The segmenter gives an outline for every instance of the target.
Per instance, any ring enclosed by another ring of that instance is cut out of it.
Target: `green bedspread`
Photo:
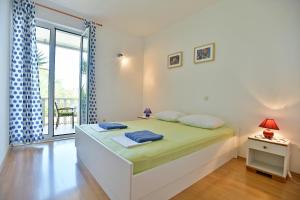
[[[89,135],[95,138],[111,150],[127,160],[131,161],[134,165],[134,174],[142,172],[168,162],[189,154],[205,147],[209,145],[233,136],[234,130],[225,126],[217,129],[212,130],[193,127],[185,125],[179,123],[169,122],[153,119],[146,120],[142,119],[141,120],[122,122],[124,124],[128,125],[128,129],[110,131],[108,132],[97,132],[88,125],[80,125],[81,129],[85,131]],[[155,133],[163,134],[165,139],[147,144],[130,148],[125,148],[111,139],[112,136],[123,134],[126,132],[138,131],[136,130],[149,130]]]

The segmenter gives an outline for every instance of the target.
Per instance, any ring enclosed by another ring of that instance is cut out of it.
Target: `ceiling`
[[[138,36],[147,36],[152,34],[166,26],[173,23],[202,9],[217,1],[218,0],[37,0],[35,1],[49,6],[71,12],[81,14],[105,25],[106,24],[120,30],[125,31]]]

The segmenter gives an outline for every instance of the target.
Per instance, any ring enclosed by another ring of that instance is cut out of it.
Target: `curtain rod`
[[[40,7],[48,9],[52,11],[56,12],[72,17],[80,20],[84,20],[84,18],[78,16],[62,11],[52,8],[42,4],[34,2],[36,3],[34,4]],[[102,27],[102,24],[98,23],[94,23],[97,25],[101,27]]]

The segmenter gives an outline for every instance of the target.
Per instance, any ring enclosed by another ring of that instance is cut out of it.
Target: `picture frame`
[[[183,52],[181,51],[182,52],[178,52],[168,55],[168,68],[172,68],[181,67],[183,62],[182,59],[183,61]]]
[[[199,46],[194,48],[194,63],[196,64],[206,62],[214,61],[215,59],[215,43],[210,43],[205,45]]]

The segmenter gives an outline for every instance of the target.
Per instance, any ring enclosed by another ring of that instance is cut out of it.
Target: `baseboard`
[[[1,164],[0,165],[0,173],[1,173],[3,169],[8,158],[8,155],[11,150],[12,147],[9,145],[4,157],[4,158]]]
[[[295,172],[291,171],[292,175],[297,177],[300,178],[300,173]]]
[[[237,156],[237,159],[240,159],[246,161],[246,158],[241,156]]]

